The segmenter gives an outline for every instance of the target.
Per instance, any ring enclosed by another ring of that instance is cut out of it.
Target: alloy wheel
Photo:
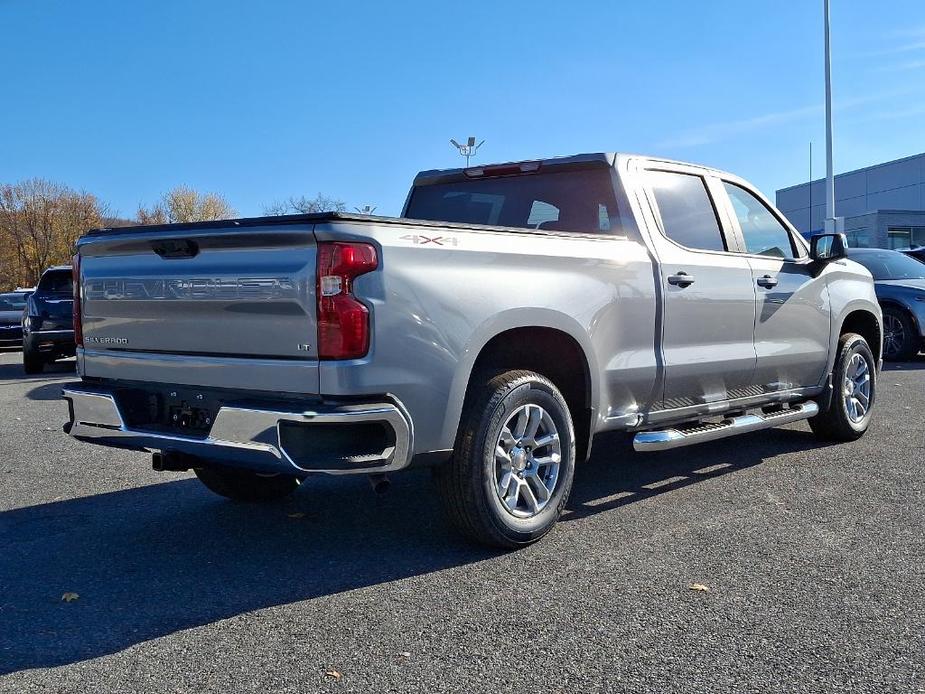
[[[887,314],[883,316],[884,330],[884,348],[885,356],[892,357],[897,355],[901,352],[905,339],[904,328],[901,320],[896,315]]]
[[[552,417],[542,406],[527,403],[514,411],[508,418],[502,428],[495,446],[496,492],[504,507],[510,514],[520,518],[530,518],[541,512],[549,503],[557,484],[561,459],[561,445],[558,432]]]
[[[870,368],[866,358],[861,353],[853,353],[846,367],[843,388],[843,395],[846,411],[849,419],[856,424],[862,421],[869,410],[871,389]]]

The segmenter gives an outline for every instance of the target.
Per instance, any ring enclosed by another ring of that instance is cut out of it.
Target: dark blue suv
[[[27,374],[40,373],[46,364],[62,357],[75,356],[75,345],[73,323],[73,291],[72,270],[70,266],[57,266],[45,270],[34,293],[28,298],[22,326],[23,330],[23,359],[24,369]]]

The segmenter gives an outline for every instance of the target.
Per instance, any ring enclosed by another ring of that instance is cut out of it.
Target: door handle
[[[778,279],[769,275],[765,275],[757,279],[757,285],[766,288],[772,288],[778,285]]]
[[[667,281],[669,284],[683,288],[687,287],[695,282],[695,278],[684,271],[679,271],[677,274],[668,276]]]

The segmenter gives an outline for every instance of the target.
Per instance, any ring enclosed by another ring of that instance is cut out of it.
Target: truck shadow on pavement
[[[597,436],[594,442],[591,459],[579,467],[570,500],[560,522],[566,522],[616,508],[734,472],[758,465],[775,456],[801,451],[805,452],[830,445],[819,441],[808,429],[782,429],[766,430],[690,447],[652,453],[638,454],[633,451],[631,436],[616,433]]]
[[[260,508],[232,503],[211,495],[194,479],[182,477],[156,484],[7,511],[0,516],[0,675],[30,668],[59,666],[113,653],[145,641],[270,606],[283,605],[486,560],[503,561],[503,554],[461,542],[444,524],[434,495],[422,492],[431,483],[426,469],[396,477],[391,492],[377,498],[363,478],[319,478],[285,504]],[[649,455],[633,454],[625,437],[607,436],[596,440],[594,459],[579,467],[565,523],[761,463],[765,459],[815,445],[808,431],[773,430],[697,448]],[[70,603],[62,600],[66,592],[80,596]],[[545,542],[557,542],[555,530]]]
[[[43,373],[39,374],[29,375],[25,374],[21,363],[9,364],[0,364],[0,384],[12,381],[34,381],[51,378],[55,378],[66,376],[74,377],[76,361],[73,359],[54,362],[46,365]]]
[[[37,401],[46,401],[61,400],[63,387],[72,383],[76,382],[72,371],[70,374],[66,373],[60,375],[70,375],[71,379],[57,379],[53,382],[37,386],[28,391],[24,396],[30,400]]]

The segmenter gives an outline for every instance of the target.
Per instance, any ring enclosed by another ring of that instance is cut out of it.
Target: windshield
[[[890,280],[925,279],[925,264],[899,252],[887,250],[880,252],[869,252],[850,254],[850,258],[866,267],[872,273],[874,280]]]
[[[414,187],[405,217],[413,219],[546,230],[592,233],[609,232],[612,226],[620,226],[610,168],[554,173],[477,178]]]
[[[5,296],[0,296],[0,311],[20,311],[25,309],[25,299],[18,295],[9,295]]]

